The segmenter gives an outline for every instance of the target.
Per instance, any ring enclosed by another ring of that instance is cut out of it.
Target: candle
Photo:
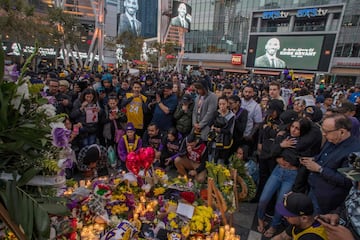
[[[80,183],[80,187],[85,187],[85,180],[80,180],[79,185]]]
[[[225,229],[222,225],[219,229],[219,240],[224,240]]]
[[[91,181],[90,180],[86,180],[86,186],[87,188],[91,186]]]

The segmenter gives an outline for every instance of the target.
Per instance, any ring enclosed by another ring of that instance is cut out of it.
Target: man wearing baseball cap
[[[313,214],[314,210],[312,202],[310,198],[306,195],[302,193],[297,193],[291,192],[286,194],[285,194],[283,202],[276,205],[276,209],[281,215],[285,217],[289,224],[290,224],[288,228],[278,235],[273,238],[275,240],[289,239],[298,240],[327,240],[328,238],[326,234],[325,228],[314,218]]]

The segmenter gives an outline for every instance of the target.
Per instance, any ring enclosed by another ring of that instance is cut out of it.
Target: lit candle
[[[79,185],[80,183],[80,187],[85,187],[85,180],[80,180]]]
[[[86,180],[86,186],[87,188],[91,186],[91,181],[90,180]]]
[[[219,229],[219,240],[224,240],[225,229],[222,225]]]

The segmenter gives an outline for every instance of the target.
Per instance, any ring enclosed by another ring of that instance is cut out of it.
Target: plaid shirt
[[[92,145],[90,145],[81,149],[81,150],[78,155],[77,164],[79,170],[82,171],[86,171],[90,170],[88,166],[83,163],[85,157],[87,152]],[[101,152],[100,159],[97,163],[96,168],[98,169],[102,169],[108,166],[108,157],[107,150],[104,146],[98,145],[100,149]]]

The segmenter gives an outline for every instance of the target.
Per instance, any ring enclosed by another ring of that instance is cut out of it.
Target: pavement
[[[262,235],[258,232],[256,231],[257,223],[256,211],[257,209],[257,203],[253,203],[243,202],[239,204],[239,210],[234,213],[233,218],[233,226],[236,230],[236,234],[240,236],[242,240],[258,240],[265,239],[267,238],[262,238]]]

